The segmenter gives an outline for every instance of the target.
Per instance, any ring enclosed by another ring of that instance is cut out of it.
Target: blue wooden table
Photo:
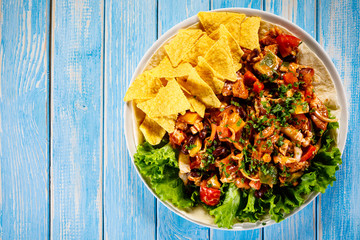
[[[360,159],[360,71],[360,1],[290,0],[244,0],[240,1],[222,0],[70,0],[2,0],[0,4],[0,167],[0,239],[228,239],[360,239],[360,189],[359,185]],[[154,198],[137,175],[126,149],[123,125],[123,97],[135,68],[145,52],[157,38],[175,24],[201,11],[227,7],[246,7],[260,9],[282,16],[299,25],[315,38],[328,52],[340,74],[346,91],[350,114],[348,138],[343,156],[343,162],[334,185],[299,213],[280,223],[258,230],[238,232],[214,230],[196,225],[175,215]]]

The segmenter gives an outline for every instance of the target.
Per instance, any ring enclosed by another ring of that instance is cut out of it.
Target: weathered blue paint
[[[18,1],[0,1],[0,132],[0,214],[0,239],[46,239],[49,235],[49,163],[48,140],[48,81],[49,53],[48,49],[49,33],[48,25],[49,1]]]
[[[102,108],[103,96],[103,1],[93,1],[87,0],[77,1],[53,1],[52,18],[51,93],[51,222],[51,239],[87,239],[102,238],[103,234],[102,207],[102,169],[103,165],[102,158],[103,136],[102,132],[103,122]]]
[[[358,204],[360,192],[356,184],[357,173],[360,167],[357,160],[360,156],[356,148],[359,143],[359,131],[356,127],[360,124],[359,109],[359,32],[360,28],[359,3],[355,1],[345,1],[285,0],[281,1],[263,0],[230,1],[226,0],[173,1],[157,0],[115,1],[111,0],[95,1],[52,1],[52,18],[50,21],[50,1],[1,1],[0,28],[0,154],[1,161],[0,214],[0,239],[42,239],[46,238],[125,239],[310,239],[314,237],[328,239],[359,239],[360,211]],[[338,180],[320,199],[284,222],[260,230],[237,232],[213,230],[196,225],[174,214],[157,201],[145,187],[136,173],[127,152],[123,132],[123,97],[135,67],[145,52],[160,35],[177,23],[199,11],[226,7],[248,7],[266,10],[282,16],[294,22],[316,38],[325,48],[332,58],[342,78],[348,97],[350,115],[348,140],[343,157],[343,164],[337,175]],[[48,82],[51,81],[51,99],[49,100]],[[47,51],[51,41],[51,54]],[[49,167],[51,163],[51,172],[49,180]],[[51,24],[52,37],[49,30]]]
[[[316,238],[316,204],[314,200],[308,206],[289,218],[280,223],[264,228],[264,239],[304,239],[304,240]],[[280,1],[266,1],[265,3],[264,10],[281,16],[291,21],[301,27],[315,38],[316,36],[316,3],[314,0],[298,1],[290,1],[286,0]]]
[[[157,26],[156,1],[152,0],[138,0],[134,1],[107,1],[105,7],[105,69],[104,73],[105,79],[104,116],[104,239],[154,239],[156,235],[156,200],[142,182],[131,162],[125,143],[123,124],[124,120],[123,98],[128,87],[134,70],[147,49],[151,46],[156,39]]]
[[[318,18],[319,24],[319,40],[332,59],[342,79],[345,89],[349,106],[349,129],[346,146],[343,155],[343,163],[336,175],[337,179],[333,187],[328,188],[325,194],[322,195],[320,203],[320,236],[324,239],[360,239],[360,233],[359,229],[360,223],[360,209],[359,205],[360,193],[359,183],[360,159],[359,143],[360,127],[360,89],[359,85],[360,79],[359,75],[360,61],[359,45],[360,37],[359,33],[360,29],[359,1],[352,1],[321,1]]]

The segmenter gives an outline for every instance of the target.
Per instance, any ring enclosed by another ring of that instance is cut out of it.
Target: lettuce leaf
[[[215,222],[219,227],[232,228],[233,224],[235,223],[237,210],[240,204],[240,191],[234,184],[230,184],[225,196],[225,198],[222,204],[214,209],[213,209],[209,211],[210,215],[214,216],[215,218]]]
[[[178,170],[177,151],[171,147],[171,145],[165,140],[159,145],[154,147],[147,142],[139,145],[136,153],[134,156],[135,163],[142,175],[147,178],[151,186],[161,200],[171,202],[176,206],[180,208],[188,208],[194,205],[194,202],[188,194],[187,195],[186,189],[182,181],[178,176],[179,168]]]

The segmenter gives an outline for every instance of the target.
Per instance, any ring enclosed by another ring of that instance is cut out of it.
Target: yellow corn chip
[[[168,55],[173,67],[177,67],[182,60],[186,55],[187,53],[193,46],[196,42],[204,33],[202,30],[198,29],[181,29],[183,30],[179,30],[178,34],[168,43],[170,44],[165,45],[165,50],[167,54]]]
[[[242,22],[240,30],[240,40],[239,45],[245,48],[252,50],[256,48],[260,49],[258,32],[259,30],[261,18],[259,17],[248,17]]]
[[[219,100],[211,88],[199,75],[194,69],[190,74],[187,79],[177,79],[180,85],[181,85],[185,88],[190,92],[192,96],[194,96],[206,105],[206,106],[211,107],[220,107],[221,104]]]
[[[145,118],[146,114],[140,109],[136,106],[137,104],[141,102],[145,101],[147,100],[138,100],[134,99],[132,102],[133,109],[134,111],[134,115],[137,128],[142,123]],[[137,138],[139,142],[143,142],[143,135],[140,131],[136,131]],[[137,130],[139,130],[138,128]]]
[[[172,65],[168,57],[164,57],[164,58],[159,64],[159,65],[149,71],[154,76],[160,78],[172,78],[186,76],[188,75],[192,68],[191,64],[187,63],[182,63],[175,68]]]
[[[187,110],[190,108],[190,104],[182,91],[177,81],[172,80],[168,82],[168,83],[165,87],[161,88],[155,98],[153,98],[145,102],[139,103],[137,106],[143,111],[151,118],[156,121],[155,117],[160,117],[165,116],[174,115]]]
[[[146,140],[147,141],[152,145],[156,145],[160,143],[166,132],[162,127],[153,120],[148,117],[145,117],[144,121],[142,123],[139,128],[140,130],[143,134]]]
[[[216,73],[206,61],[203,57],[199,57],[198,64],[195,69],[201,78],[211,87],[215,94],[220,94],[222,91],[224,84],[224,82],[215,77],[214,73]]]
[[[245,18],[246,17],[244,14],[243,16],[238,18],[232,19],[233,20],[226,24],[225,25],[225,26],[227,29],[232,35],[239,45],[240,45],[240,36],[241,38],[240,32],[240,28],[241,24]]]
[[[244,53],[237,42],[232,35],[225,26],[226,25],[221,24],[218,31],[214,32],[211,37],[216,40],[217,40],[221,37],[219,36],[226,36],[227,38],[233,60],[235,67],[235,69],[236,71],[240,69],[241,67],[242,66],[240,62],[241,58]]]
[[[124,98],[124,101],[130,101],[136,99],[150,99],[156,96],[157,93],[162,86],[162,84],[159,78],[157,78],[147,71],[145,71],[136,78],[127,91]]]
[[[215,76],[223,80],[236,81],[236,70],[234,66],[230,48],[228,44],[228,41],[226,36],[221,36],[219,39],[211,48],[205,55],[205,59],[208,63],[216,72]]]
[[[177,115],[171,115],[169,116],[156,117],[152,118],[152,119],[164,129],[169,133],[172,133],[175,129],[175,125],[177,117]]]
[[[184,93],[192,107],[192,109],[190,109],[190,111],[198,113],[203,119],[204,116],[206,107],[205,106],[202,102],[198,100],[196,96],[193,96],[189,94]]]
[[[227,12],[199,12],[198,15],[199,21],[200,19],[201,24],[206,32],[206,33],[210,35],[211,33],[219,28],[220,24],[225,24],[231,21],[232,19],[237,18],[244,18],[245,16],[246,15],[242,14]]]
[[[215,41],[211,39],[208,35],[204,34],[196,43],[188,53],[184,59],[185,62],[188,62],[196,66],[199,55],[200,56],[204,56],[207,50],[211,48],[211,47],[215,42]]]

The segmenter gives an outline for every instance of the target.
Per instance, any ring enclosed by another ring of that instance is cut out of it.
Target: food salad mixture
[[[262,21],[260,17],[228,12],[200,12],[198,16],[201,24],[197,27],[180,30],[163,48],[164,53],[159,63],[138,76],[128,89],[124,101],[132,101],[144,142],[139,145],[134,160],[140,172],[160,199],[170,202],[180,209],[190,211],[195,206],[202,206],[213,218],[218,227],[231,228],[236,222],[258,222],[269,216],[277,222],[283,220],[284,216],[303,204],[310,192],[324,192],[327,186],[335,180],[335,172],[341,162],[341,154],[336,145],[337,120],[319,97],[313,84],[316,78],[317,64],[303,65],[299,59],[301,40],[273,24],[260,36]],[[322,81],[318,81],[317,84],[321,90]]]

